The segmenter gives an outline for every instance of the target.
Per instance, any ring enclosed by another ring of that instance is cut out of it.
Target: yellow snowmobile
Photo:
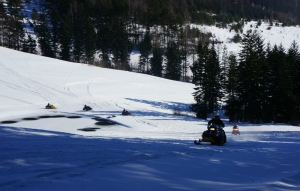
[[[56,109],[56,106],[53,105],[48,103],[45,107],[45,109]]]

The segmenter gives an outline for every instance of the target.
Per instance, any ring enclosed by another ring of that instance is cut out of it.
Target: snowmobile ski
[[[194,140],[194,144],[200,145],[202,141],[200,140]]]

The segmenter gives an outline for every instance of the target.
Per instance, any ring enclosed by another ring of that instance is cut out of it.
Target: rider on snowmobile
[[[208,126],[209,128],[210,124],[216,124],[222,127],[223,129],[225,126],[223,122],[220,118],[219,115],[217,115],[209,121],[208,122]]]

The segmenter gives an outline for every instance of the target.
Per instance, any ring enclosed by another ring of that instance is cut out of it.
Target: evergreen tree
[[[193,88],[197,91],[193,93],[196,104],[192,105],[192,110],[195,112],[197,117],[206,119],[209,114],[214,112],[217,108],[218,102],[222,96],[221,92],[220,73],[220,67],[218,57],[216,53],[215,47],[213,44],[209,50],[208,44],[203,45],[199,42],[198,49],[198,61],[194,63],[191,69],[193,73],[193,82],[197,88]]]
[[[4,40],[7,35],[7,28],[6,24],[7,20],[7,14],[5,9],[3,3],[0,3],[0,45],[2,46],[6,46],[6,44],[5,40]]]
[[[300,118],[300,56],[299,47],[298,45],[294,40],[291,46],[288,51],[287,58],[288,61],[290,66],[292,79],[293,83],[293,94],[295,97],[295,102],[293,110],[292,118],[292,123],[295,124],[299,124]]]
[[[264,46],[261,36],[256,33],[247,33],[244,37],[242,41],[242,49],[239,55],[240,58],[237,76],[239,82],[237,86],[238,97],[240,105],[240,111],[242,115],[240,120],[243,121],[260,122],[263,118],[263,110],[262,106],[264,88],[262,82],[264,78],[264,74],[262,68],[265,64],[265,54],[263,46]]]
[[[96,38],[97,38],[96,34],[94,30],[93,24],[91,20],[92,19],[86,18],[84,25],[84,34],[83,38],[84,42],[84,47],[85,63],[88,63],[93,60],[95,52],[96,52]]]
[[[149,57],[151,52],[152,46],[150,35],[148,30],[145,35],[143,40],[142,41],[139,45],[140,54],[139,65],[140,70],[138,71],[145,73],[149,73]]]
[[[64,18],[65,13],[61,16],[59,14],[55,6],[53,5],[47,9],[49,9],[49,11],[47,11],[47,15],[49,15],[50,22],[49,31],[51,34],[51,48],[53,52],[55,58],[59,57],[60,52],[59,51],[59,43],[62,44],[62,40],[63,42],[62,36],[66,34],[61,34],[64,31],[60,25],[61,25],[61,17],[63,18]],[[64,60],[70,60],[68,59],[62,58],[61,54],[60,56],[60,58]],[[64,45],[61,45],[61,46],[60,49],[65,48]],[[68,36],[65,37],[68,38]],[[65,22],[64,24],[66,25]],[[62,51],[64,51],[63,49]]]
[[[226,97],[226,115],[228,115],[230,123],[231,122],[236,121],[240,118],[239,115],[238,104],[238,100],[236,91],[237,83],[238,83],[237,78],[237,72],[238,64],[237,60],[236,55],[232,54],[230,54],[228,58],[228,65],[229,65],[227,77],[226,82],[226,86],[225,87],[227,96]]]
[[[273,119],[277,122],[290,122],[295,101],[295,98],[292,91],[293,89],[293,84],[292,82],[290,66],[287,59],[287,56],[284,49],[281,45],[278,47],[275,45],[272,50],[268,56],[268,62],[270,62],[272,79],[271,80],[272,82],[270,90],[272,95],[271,104],[273,107]]]
[[[195,86],[194,90],[197,90],[193,93],[194,99],[196,103],[191,106],[192,111],[196,112],[196,117],[206,119],[208,115],[208,104],[207,106],[208,99],[206,95],[205,80],[205,63],[207,62],[208,58],[207,59],[208,51],[208,44],[202,45],[203,44],[199,41],[197,52],[198,56],[198,60],[194,62],[192,68],[191,66],[192,76],[192,81]]]
[[[83,17],[81,9],[78,8],[73,11],[77,14],[73,17],[72,28],[73,26],[73,38],[72,45],[73,52],[72,57],[73,55],[73,61],[77,62],[81,62],[83,58],[84,46],[84,17]]]
[[[62,21],[61,20],[60,31],[60,39],[59,37],[60,45],[60,57],[62,60],[71,61],[71,58],[72,34],[71,24],[68,17],[66,16],[65,15]]]
[[[220,76],[221,90],[222,94],[225,94],[226,90],[226,86],[228,86],[229,67],[229,65],[230,61],[229,63],[228,51],[226,45],[223,46],[222,56],[220,64],[220,71],[221,69]],[[232,60],[234,55],[230,55],[233,57],[231,58]]]
[[[218,102],[223,96],[221,90],[222,90],[221,85],[220,75],[221,73],[220,65],[218,57],[214,44],[212,44],[211,48],[209,51],[209,55],[208,59],[207,66],[205,69],[208,78],[207,83],[208,81],[208,87],[207,85],[208,90],[208,94],[209,100],[208,105],[209,103],[208,112],[210,113],[214,112],[217,108],[218,106]]]
[[[165,73],[165,78],[179,81],[181,76],[181,62],[180,53],[178,45],[174,42],[173,41],[168,44],[165,61],[166,62]]]
[[[157,46],[153,48],[153,56],[150,60],[151,70],[151,74],[155,76],[162,77],[162,73],[163,67],[162,68],[163,60],[163,54],[161,48],[158,46]]]
[[[52,46],[51,35],[48,22],[45,14],[43,13],[42,12],[39,16],[39,22],[37,26],[35,28],[35,32],[37,33],[37,37],[40,50],[42,55],[45,56],[54,58],[54,51],[52,50]]]
[[[179,37],[179,43],[181,56],[182,64],[182,80],[184,81],[188,81],[189,79],[187,78],[188,66],[189,65],[188,60],[189,49],[188,38],[188,33],[190,30],[190,28],[189,27],[183,28],[183,26],[180,30]]]
[[[130,70],[130,67],[128,63],[129,59],[130,52],[132,47],[130,42],[128,38],[128,33],[127,33],[125,24],[121,19],[120,21],[115,18],[113,22],[113,33],[112,31],[113,36],[112,47],[111,47],[114,58],[114,62],[117,69],[126,70]]]
[[[7,4],[6,8],[7,10],[8,18],[6,21],[6,27],[8,36],[7,37],[8,47],[16,50],[20,50],[22,47],[22,42],[24,41],[25,33],[23,21],[24,15],[23,17],[22,11],[24,8],[22,5],[22,1],[20,0],[7,0]]]
[[[36,54],[36,49],[37,43],[36,45],[36,40],[34,40],[30,34],[26,34],[26,36],[23,41],[22,44],[23,48],[22,46],[22,51],[24,52],[33,53],[31,54]]]

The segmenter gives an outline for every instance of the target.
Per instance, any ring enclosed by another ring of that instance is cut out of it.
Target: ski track
[[[87,83],[86,83],[85,87],[85,91],[89,96],[93,97],[93,96],[90,91],[90,86],[94,79],[92,79]]]
[[[69,95],[64,92],[41,83],[25,77],[21,75],[17,72],[7,67],[2,63],[0,66],[8,75],[13,76],[19,80],[25,87],[7,82],[3,80],[0,80],[0,82],[8,87],[13,89],[22,91],[26,93],[40,97],[45,100],[55,100],[56,102],[64,104],[65,102],[61,99],[59,97],[55,92],[61,94],[65,96],[71,96]]]
[[[25,103],[29,105],[34,105],[34,104],[26,101],[14,98],[2,95],[0,95],[0,96],[5,98],[8,99],[14,100],[20,102]]]

